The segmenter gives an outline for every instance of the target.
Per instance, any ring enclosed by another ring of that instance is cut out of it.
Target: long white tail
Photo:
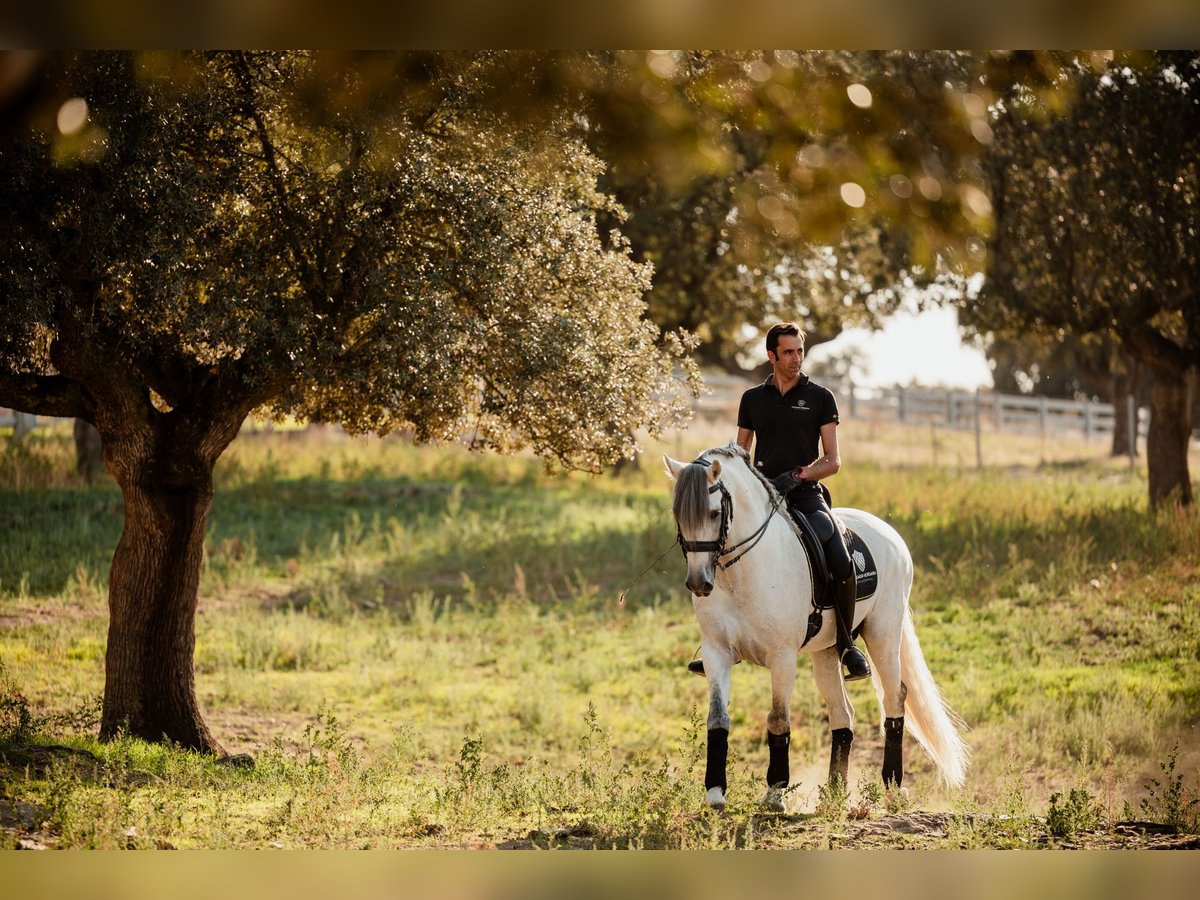
[[[963,785],[969,761],[970,750],[959,732],[968,728],[961,718],[947,705],[927,666],[912,620],[910,610],[906,608],[902,629],[900,653],[901,665],[901,678],[907,689],[905,701],[905,724],[935,762],[943,779],[951,788]]]

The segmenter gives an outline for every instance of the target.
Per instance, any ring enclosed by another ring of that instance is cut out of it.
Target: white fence
[[[14,437],[19,440],[37,425],[37,416],[8,409],[0,408],[0,427],[12,427]]]
[[[1071,401],[987,391],[972,392],[899,386],[884,388],[856,386],[849,382],[823,381],[837,396],[841,414],[844,418],[893,422],[969,431],[987,428],[996,432],[1035,434],[1050,436],[1073,433],[1088,439],[1112,435],[1116,420],[1113,404],[1088,401]],[[734,376],[710,375],[706,379],[710,391],[697,404],[697,413],[711,420],[735,421],[740,394],[754,383]],[[13,427],[18,438],[35,427],[37,417],[0,408],[0,427]],[[1136,418],[1137,437],[1144,440],[1148,427],[1149,411],[1141,407]],[[1132,398],[1127,398],[1129,410],[1133,411]]]
[[[840,414],[845,418],[883,421],[971,431],[986,428],[997,432],[1036,434],[1049,436],[1073,433],[1088,439],[1111,436],[1116,422],[1114,407],[1108,403],[1063,400],[1034,396],[1006,394],[992,391],[968,391],[897,386],[882,388],[856,386],[849,382],[823,381],[837,396]],[[697,413],[711,419],[723,417],[731,422],[735,419],[740,395],[753,383],[731,376],[710,376],[707,380],[711,391],[697,403]],[[1149,411],[1140,407],[1136,420],[1137,436],[1143,440],[1148,429]],[[1130,396],[1128,410],[1134,411]]]
[[[1005,433],[1034,433],[1044,435],[1072,433],[1081,435],[1088,440],[1098,436],[1111,436],[1116,424],[1116,414],[1112,404],[1087,401],[1072,401],[1036,396],[1006,394],[992,391],[970,392],[916,388],[865,389],[839,385],[832,387],[839,396],[839,401],[850,418],[871,418],[963,430],[976,430],[982,427]],[[1140,409],[1136,418],[1137,437],[1144,438],[1148,427],[1148,410]],[[1127,398],[1129,412],[1133,412],[1132,398]]]

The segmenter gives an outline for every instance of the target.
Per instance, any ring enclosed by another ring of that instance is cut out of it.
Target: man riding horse
[[[833,518],[821,480],[833,476],[841,469],[836,429],[839,421],[836,399],[828,389],[811,381],[801,370],[805,348],[805,332],[794,323],[786,322],[771,326],[766,337],[766,352],[774,370],[769,378],[744,393],[739,406],[737,444],[754,455],[754,465],[786,499],[789,511],[799,524],[802,516],[822,543],[828,568],[833,578],[838,653],[845,670],[842,677],[847,681],[870,677],[871,671],[865,655],[855,646],[852,631],[856,599],[856,574],[846,545]],[[703,663],[696,659],[689,668],[702,674]]]

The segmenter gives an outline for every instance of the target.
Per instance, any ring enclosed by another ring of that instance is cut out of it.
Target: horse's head
[[[724,544],[722,499],[726,496],[717,488],[723,467],[720,459],[707,460],[702,456],[692,463],[683,463],[664,454],[668,474],[675,482],[673,506],[680,542],[683,548],[688,567],[685,584],[691,593],[700,597],[708,596],[714,588],[717,557]],[[729,525],[725,522],[725,532]]]
[[[734,515],[735,498],[745,496],[747,484],[754,479],[740,448],[729,447],[705,452],[690,463],[684,463],[664,455],[667,473],[675,482],[673,509],[681,544],[688,566],[686,585],[693,594],[700,597],[708,596],[714,588],[717,567],[722,558],[730,549],[728,542]]]

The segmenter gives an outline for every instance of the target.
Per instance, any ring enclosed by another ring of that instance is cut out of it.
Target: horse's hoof
[[[713,809],[719,812],[724,810],[726,804],[724,790],[719,787],[714,787],[709,789],[706,795],[706,803]]]
[[[768,811],[773,812],[785,812],[783,790],[777,787],[770,787],[766,792],[760,802],[760,805]]]

